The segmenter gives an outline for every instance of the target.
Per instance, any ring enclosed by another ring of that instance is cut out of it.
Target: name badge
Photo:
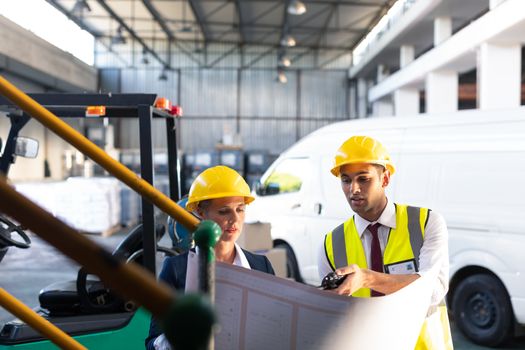
[[[415,259],[412,259],[387,265],[384,265],[386,273],[395,275],[406,274],[413,274],[417,272],[416,264],[415,263]]]

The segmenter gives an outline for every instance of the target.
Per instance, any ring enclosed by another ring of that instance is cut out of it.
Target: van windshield
[[[263,195],[272,195],[284,193],[299,192],[304,182],[305,176],[310,173],[310,164],[308,158],[289,158],[281,161],[264,181],[260,192]]]

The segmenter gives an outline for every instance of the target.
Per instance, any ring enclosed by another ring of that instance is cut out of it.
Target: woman
[[[215,166],[204,171],[192,183],[186,208],[204,220],[213,220],[220,226],[222,233],[215,247],[216,261],[227,263],[272,274],[274,271],[268,259],[264,256],[251,253],[239,247],[236,242],[242,231],[245,217],[245,208],[247,204],[251,203],[254,199],[246,182],[236,171],[225,166]],[[171,285],[179,291],[190,290],[196,290],[197,253],[193,250],[184,254],[165,259],[159,279]],[[145,342],[148,350],[169,348],[165,339],[157,325],[155,319],[152,318],[149,335]]]

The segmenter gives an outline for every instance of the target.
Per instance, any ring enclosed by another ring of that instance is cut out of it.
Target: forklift
[[[118,296],[100,281],[88,279],[89,273],[84,267],[78,271],[76,281],[64,281],[45,287],[39,294],[40,307],[36,312],[90,349],[143,349],[149,326],[151,314],[133,301]],[[30,94],[30,98],[60,118],[85,118],[93,116],[107,118],[135,118],[139,120],[140,159],[140,177],[150,184],[154,185],[154,174],[152,134],[152,120],[157,118],[166,120],[168,169],[170,199],[175,202],[179,200],[180,190],[177,156],[175,119],[177,111],[164,99],[159,99],[153,94]],[[132,229],[112,253],[112,257],[121,261],[140,263],[155,276],[156,272],[155,259],[158,251],[168,255],[178,254],[173,249],[158,246],[158,242],[165,232],[164,225],[156,223],[153,203],[142,197],[142,222]],[[38,141],[18,135],[31,117],[10,101],[0,96],[0,110],[7,112],[11,127],[0,160],[0,174],[8,178],[9,170],[17,156],[37,157]],[[15,319],[0,326],[0,349],[56,349],[55,345],[22,321]],[[30,240],[23,227],[12,222],[10,218],[0,213],[0,262],[10,247],[29,249]]]

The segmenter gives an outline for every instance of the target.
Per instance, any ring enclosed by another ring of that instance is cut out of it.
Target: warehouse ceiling
[[[182,50],[181,43],[188,42],[208,44],[213,43],[223,43],[234,44],[238,47],[245,47],[251,45],[285,48],[295,41],[295,48],[305,48],[312,52],[322,50],[335,50],[348,52],[354,48],[393,4],[396,0],[205,0],[46,0],[83,28],[92,33],[97,39],[111,43],[122,43],[133,41],[139,44],[137,48],[151,54],[163,63],[161,56],[155,49],[155,41],[165,40]],[[299,15],[292,13],[303,12],[302,4],[307,11]]]

